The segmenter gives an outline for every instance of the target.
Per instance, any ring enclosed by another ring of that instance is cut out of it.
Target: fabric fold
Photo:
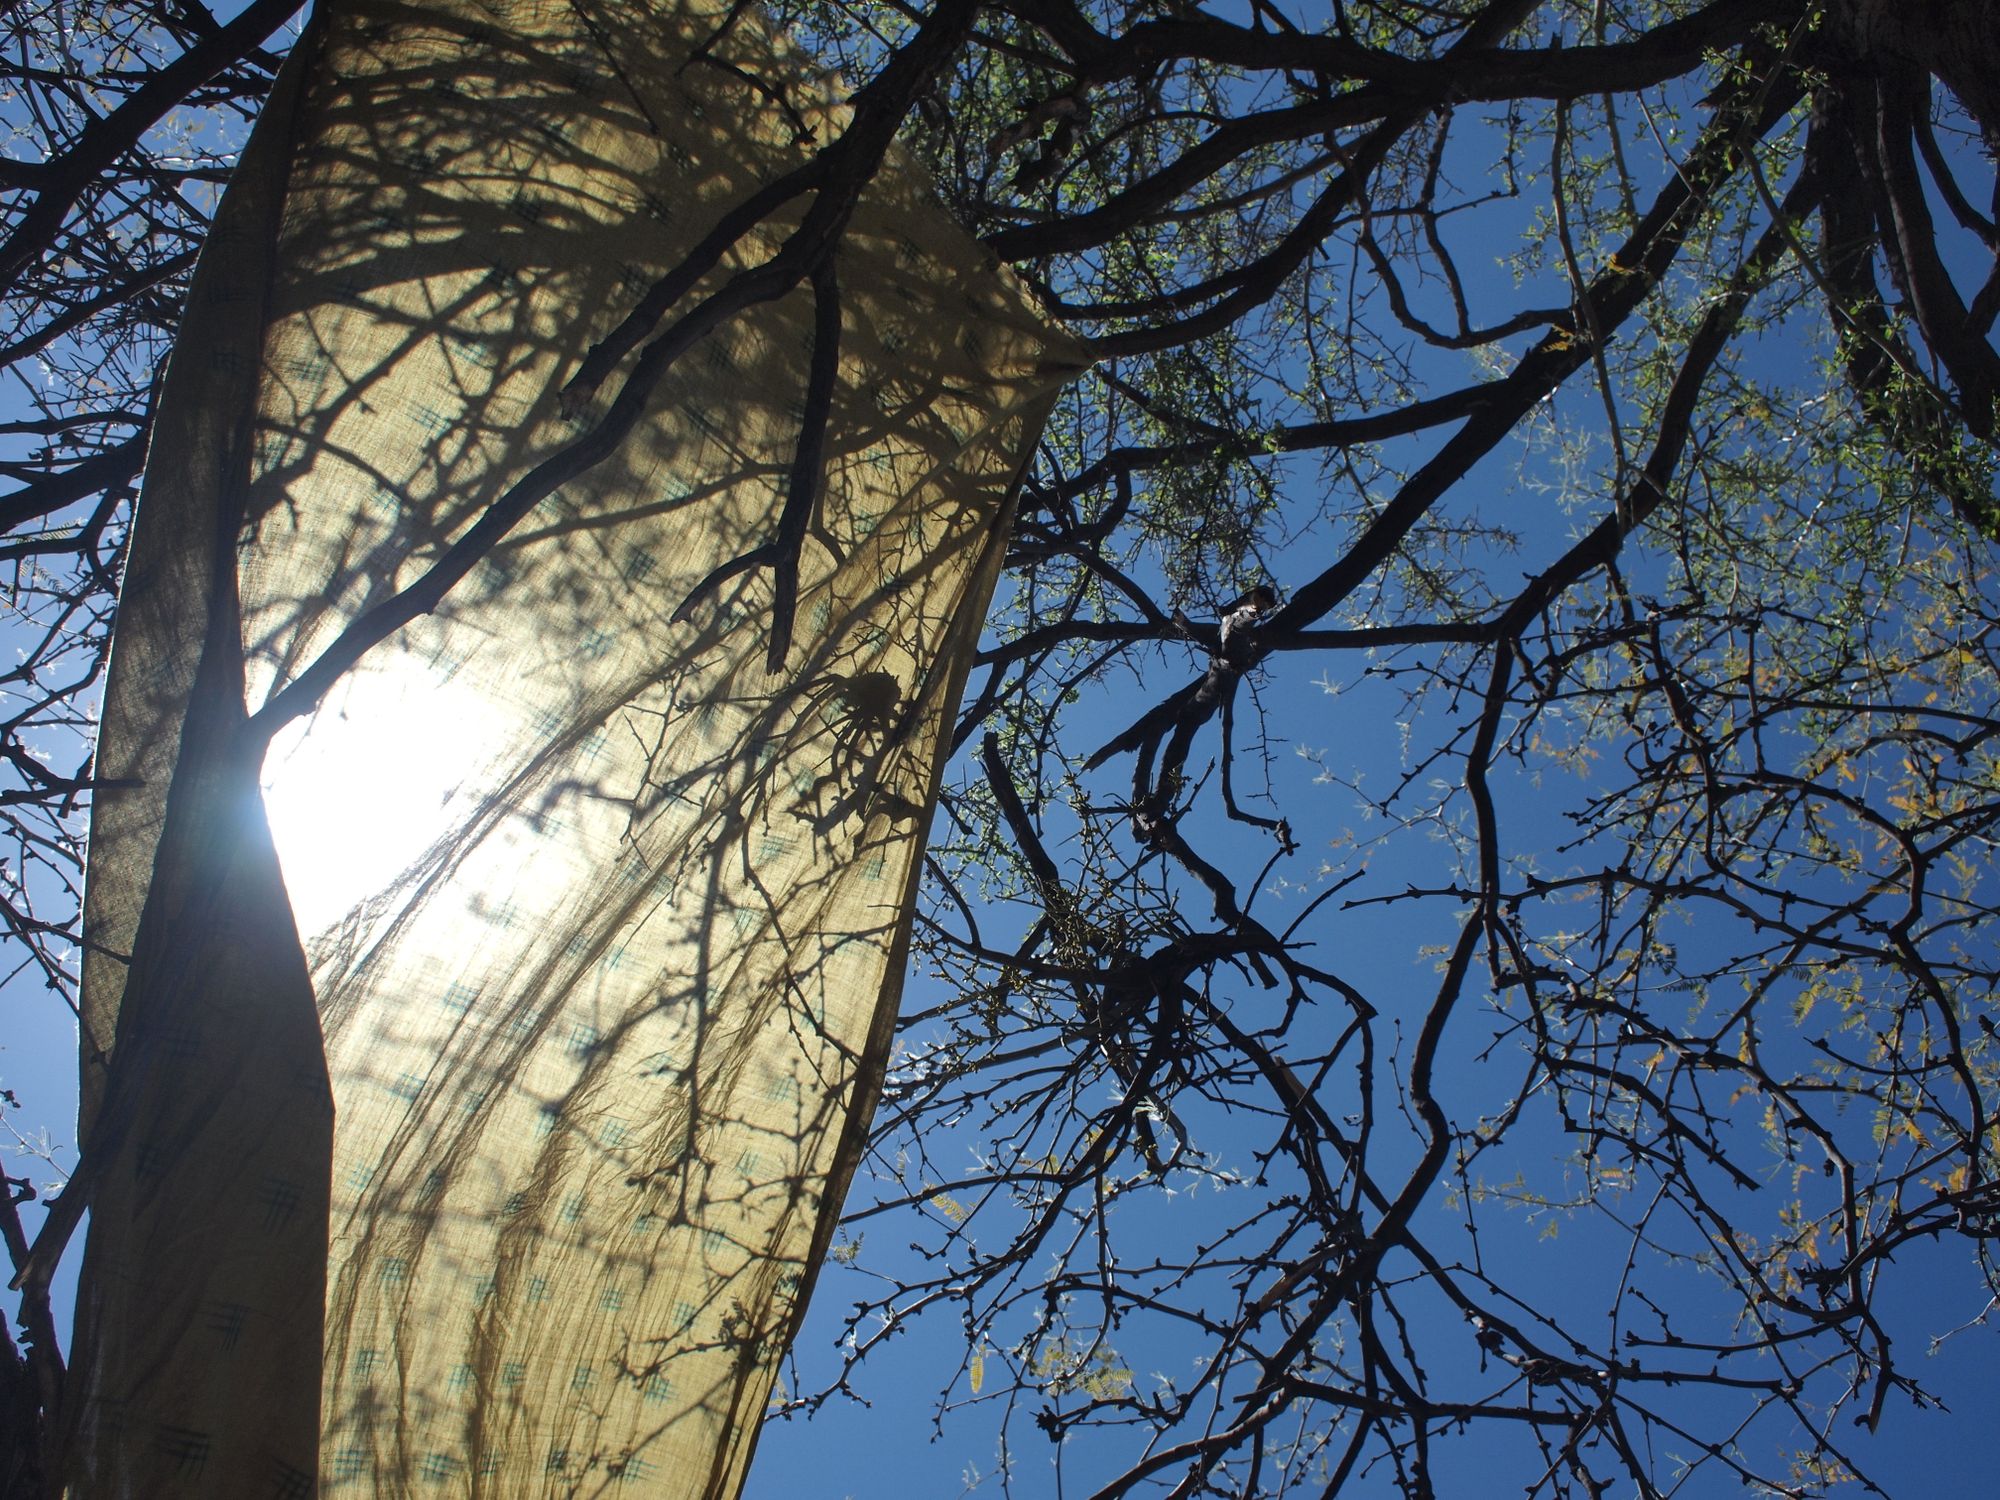
[[[259,125],[264,240],[218,241],[175,354],[107,690],[86,978],[88,1106],[96,1151],[167,1010],[203,1035],[241,1011],[282,1032],[285,1054],[179,1057],[191,1083],[133,1115],[132,1140],[171,1141],[176,1170],[215,1186],[201,1233],[94,1223],[88,1283],[135,1277],[127,1309],[177,1278],[191,1297],[229,1275],[213,1244],[246,1233],[266,1167],[199,1091],[243,1085],[245,1069],[293,1100],[261,1134],[292,1149],[332,1098],[317,1484],[327,1493],[733,1495],[880,1086],[924,841],[955,706],[998,571],[1010,496],[1061,383],[1080,366],[1022,293],[948,218],[914,164],[892,159],[857,208],[837,253],[841,348],[824,486],[799,556],[795,627],[782,671],[768,670],[774,572],[736,572],[677,623],[695,584],[772,539],[800,432],[814,325],[811,289],[750,310],[712,333],[677,365],[606,462],[544,501],[434,610],[365,656],[257,768],[284,889],[239,843],[206,917],[160,922],[169,880],[249,777],[229,738],[341,632],[420,574],[520,477],[587,428],[617,380],[567,418],[557,390],[582,357],[731,206],[813,153],[842,117],[802,61],[751,12],[692,4],[339,3],[299,69],[300,105]],[[300,1395],[245,1369],[234,1411],[185,1386],[186,1362],[208,1357],[195,1337],[98,1358],[76,1475],[120,1456],[123,1493],[310,1493],[311,1454],[274,1454]],[[155,928],[210,981],[169,991],[120,958]],[[243,1313],[321,1349],[293,1275]],[[256,946],[211,909],[218,901],[304,965],[226,960]],[[758,230],[695,293],[772,254],[789,222]],[[215,516],[204,445],[242,466]],[[238,676],[214,692],[221,753],[192,728],[231,657]],[[323,1040],[296,1025],[305,974]]]

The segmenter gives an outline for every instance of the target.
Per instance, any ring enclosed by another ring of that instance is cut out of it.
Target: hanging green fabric
[[[440,604],[367,653],[258,763],[246,725],[354,620],[412,583],[528,472],[589,430],[619,385],[565,414],[558,390],[588,352],[732,208],[838,135],[846,117],[752,13],[703,4],[359,1],[326,7],[297,55],[224,203],[162,399],[108,687],[87,916],[84,1125],[93,1199],[67,1442],[73,1495],[733,1495],[845,1188],[886,1061],[921,855],[947,732],[998,569],[1012,488],[1075,356],[894,154],[855,209],[834,257],[842,316],[821,494],[789,577],[766,563],[802,428],[816,306],[808,287],[729,319],[681,358],[612,455],[538,505]],[[691,295],[774,253],[797,210],[747,236]]]

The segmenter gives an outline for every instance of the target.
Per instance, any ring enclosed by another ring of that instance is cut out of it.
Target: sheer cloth
[[[701,579],[773,540],[804,413],[815,304],[806,286],[730,320],[680,359],[611,457],[539,504],[440,604],[371,651],[265,753],[255,714],[362,614],[410,585],[530,470],[592,428],[620,382],[566,416],[557,393],[583,356],[731,207],[823,146],[843,124],[805,63],[750,13],[661,0],[339,2],[313,22],[223,204],[162,398],[107,691],[88,897],[84,1064],[92,1210],[67,1443],[76,1496],[733,1495],[850,1173],[883,1070],[942,751],[1000,561],[1012,488],[1076,355],[935,201],[921,171],[891,154],[839,243],[840,355],[819,502],[799,551],[794,632],[779,671],[767,663],[781,582],[767,565],[742,569],[674,618]],[[769,256],[799,217],[798,204],[740,242],[692,296]]]

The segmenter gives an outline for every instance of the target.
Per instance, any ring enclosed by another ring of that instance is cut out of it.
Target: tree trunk
[[[2000,157],[2000,18],[1988,0],[1839,0],[1830,10],[1830,20],[1839,41],[1859,56],[1890,54],[1917,64],[1944,84],[1977,124],[1989,152]]]

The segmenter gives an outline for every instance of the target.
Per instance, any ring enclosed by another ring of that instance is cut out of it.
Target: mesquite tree
[[[1094,352],[1024,482],[1007,580],[965,705],[918,928],[918,962],[945,982],[915,992],[848,1234],[821,1297],[861,1300],[835,1363],[802,1359],[791,1413],[865,1383],[868,1351],[924,1312],[964,1332],[938,1402],[992,1413],[1015,1459],[1038,1443],[1099,1494],[1427,1493],[1468,1473],[1544,1494],[1663,1493],[1690,1471],[1811,1494],[1867,1468],[1867,1437],[1891,1403],[1926,1402],[1890,1305],[1899,1275],[1961,1277],[1976,1318],[1995,1276],[1992,824],[2000,810],[1991,566],[2000,288],[2000,35],[1977,0],[1593,4],[1503,0],[978,5],[926,29],[926,8],[816,0],[773,8],[877,103],[810,185],[831,204],[890,125],[930,164],[945,202]],[[196,4],[27,4],[4,10],[14,160],[3,164],[8,550],[22,653],[5,716],[6,920],[16,963],[64,994],[89,775],[86,734],[155,376],[214,192],[272,74],[288,6],[255,4],[225,26]],[[29,1299],[11,1409],[48,1410],[62,1375],[47,1305]]]

